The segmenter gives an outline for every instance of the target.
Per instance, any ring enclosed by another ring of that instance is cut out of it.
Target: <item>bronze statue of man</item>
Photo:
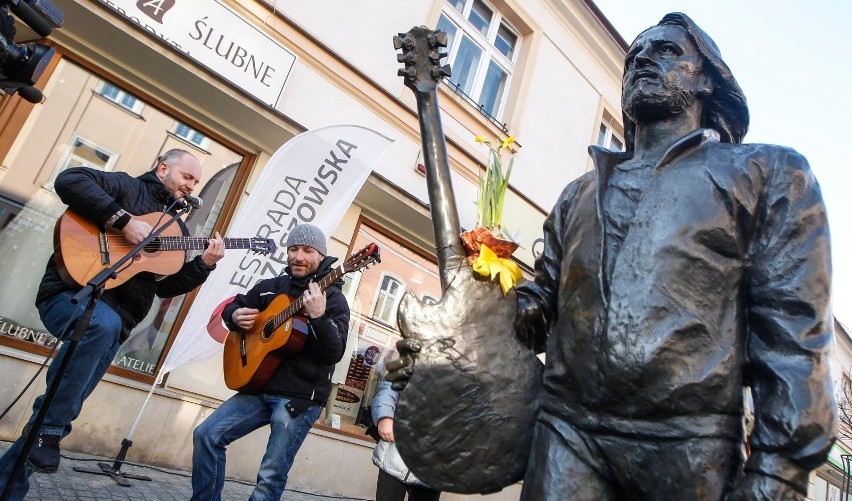
[[[544,225],[544,249],[536,264],[536,280],[517,287],[516,335],[529,348],[546,354],[541,400],[522,492],[525,500],[701,499],[802,499],[806,495],[809,472],[824,461],[834,439],[837,417],[828,367],[833,335],[830,307],[830,253],[828,223],[818,184],[804,158],[789,147],[741,143],[748,126],[747,101],[714,43],[688,16],[674,12],[638,36],[629,49],[624,66],[622,103],[628,150],[622,154],[591,146],[595,169],[567,185]],[[751,388],[755,423],[748,439],[750,455],[744,456],[744,388]],[[389,378],[403,381],[411,370],[404,355]]]

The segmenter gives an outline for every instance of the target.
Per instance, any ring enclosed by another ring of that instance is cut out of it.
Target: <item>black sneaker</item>
[[[57,470],[60,462],[60,435],[40,433],[35,443],[31,449],[26,462],[29,467],[35,471],[41,473],[52,473]]]

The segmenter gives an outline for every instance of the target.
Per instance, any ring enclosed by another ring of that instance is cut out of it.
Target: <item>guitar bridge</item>
[[[245,333],[241,333],[240,343],[239,348],[241,361],[244,368],[247,364],[247,357],[246,340]]]
[[[106,232],[99,232],[98,239],[101,258],[101,263],[103,266],[107,266],[110,264],[109,249],[108,237]]]

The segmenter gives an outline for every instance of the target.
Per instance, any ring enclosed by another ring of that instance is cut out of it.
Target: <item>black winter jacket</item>
[[[58,175],[54,185],[56,192],[64,203],[71,209],[103,228],[109,217],[122,208],[133,215],[142,215],[154,212],[162,212],[174,202],[174,198],[153,171],[149,171],[136,178],[122,172],[106,172],[89,168],[73,168],[64,171]],[[178,273],[158,280],[155,274],[148,272],[140,272],[121,286],[106,291],[101,298],[118,313],[123,323],[121,341],[125,340],[131,331],[148,313],[155,295],[162,297],[172,297],[187,293],[202,284],[215,266],[207,266],[199,256],[185,264]],[[76,292],[82,288],[78,284],[70,285],[63,280],[58,271],[54,256],[50,256],[36,297],[36,304],[62,291]],[[186,236],[189,232],[182,221],[177,220]]]
[[[342,281],[338,281],[326,289],[326,311],[323,316],[308,321],[308,333],[302,350],[295,354],[286,356],[261,393],[284,396],[302,400],[309,400],[324,406],[331,390],[331,378],[335,364],[342,359],[345,349],[349,325],[350,313],[349,306],[341,289]],[[293,298],[301,297],[311,280],[316,282],[331,271],[331,265],[338,259],[330,256],[324,258],[316,272],[304,278],[291,278],[289,266],[285,275],[260,281],[245,294],[239,294],[223,309],[222,317],[229,329],[240,330],[231,320],[235,310],[242,307],[256,308],[262,311],[280,294],[287,294]]]

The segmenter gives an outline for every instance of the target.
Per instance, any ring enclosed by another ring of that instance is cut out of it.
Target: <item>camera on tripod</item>
[[[33,43],[18,44],[13,41],[16,33],[15,22],[9,11],[24,22],[41,37],[48,37],[54,28],[60,28],[64,21],[64,13],[49,0],[0,0],[0,89],[10,95],[17,93],[29,102],[38,103],[42,101],[42,96],[40,91],[32,87],[40,77],[55,53],[54,49],[43,44]]]

